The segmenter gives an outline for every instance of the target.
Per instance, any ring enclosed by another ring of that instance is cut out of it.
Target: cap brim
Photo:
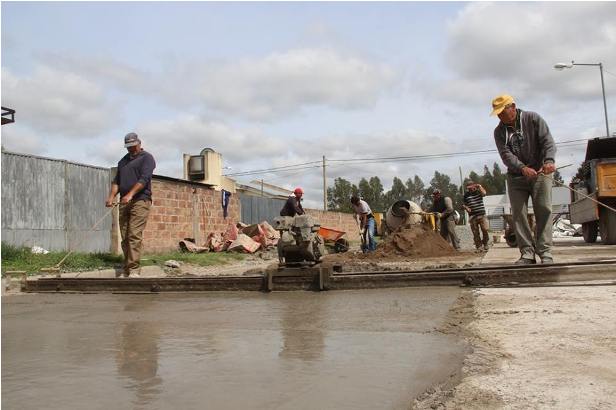
[[[503,107],[493,109],[490,115],[490,116],[494,116],[499,114],[505,109],[504,105]]]
[[[134,142],[126,143],[124,144],[125,148],[132,147],[140,144],[140,141],[136,141]]]

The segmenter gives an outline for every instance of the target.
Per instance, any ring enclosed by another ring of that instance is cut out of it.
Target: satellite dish
[[[211,152],[215,152],[215,150],[211,148],[207,147],[209,148],[204,148],[200,153],[201,156],[205,156],[206,153]]]

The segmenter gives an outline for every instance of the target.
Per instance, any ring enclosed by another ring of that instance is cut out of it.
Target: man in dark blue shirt
[[[288,198],[280,212],[280,216],[288,216],[293,217],[297,215],[303,215],[305,212],[301,204],[301,199],[303,195],[303,188],[297,187],[294,191],[294,195]]]
[[[127,277],[140,277],[140,260],[143,232],[145,228],[152,203],[151,197],[152,193],[151,184],[152,175],[156,165],[153,156],[142,149],[140,139],[136,133],[130,133],[125,136],[125,146],[128,152],[118,163],[116,176],[112,182],[110,192],[106,202],[106,207],[111,207],[118,192],[120,193],[119,223],[122,240],[121,244],[124,256],[124,266],[122,276]]]

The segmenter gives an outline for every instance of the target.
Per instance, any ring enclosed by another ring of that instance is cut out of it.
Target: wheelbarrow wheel
[[[336,240],[334,246],[334,252],[337,253],[343,253],[348,251],[350,246],[348,241],[344,238],[339,238],[341,239]]]

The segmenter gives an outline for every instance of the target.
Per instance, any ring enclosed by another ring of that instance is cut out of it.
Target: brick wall
[[[203,244],[208,234],[212,232],[225,232],[228,225],[237,223],[240,219],[240,206],[239,195],[233,194],[230,199],[227,219],[224,218],[221,203],[221,193],[201,184],[169,178],[162,178],[155,175],[152,181],[153,203],[144,234],[143,251],[147,253],[165,252],[178,249],[178,242],[186,237],[195,238],[197,244]],[[320,222],[321,226],[347,232],[346,239],[353,241],[359,241],[358,229],[352,214],[336,212],[328,212],[312,209],[306,209],[307,214],[313,216]],[[112,236],[112,245],[117,253],[121,253],[119,242],[119,233],[117,226],[117,211],[114,223],[116,234]]]
[[[221,203],[221,193],[203,185],[177,180],[160,179],[155,176],[152,181],[153,203],[146,228],[144,232],[144,252],[160,252],[178,249],[178,242],[187,237],[194,238],[198,244],[203,244],[209,232],[224,232],[229,224],[234,224],[238,221],[240,213],[239,200],[237,193],[231,196],[228,208],[228,217],[224,218]]]
[[[360,240],[358,227],[353,214],[337,212],[317,210],[313,209],[305,209],[306,213],[317,219],[323,227],[334,229],[346,232],[345,239],[352,241],[358,241]]]

